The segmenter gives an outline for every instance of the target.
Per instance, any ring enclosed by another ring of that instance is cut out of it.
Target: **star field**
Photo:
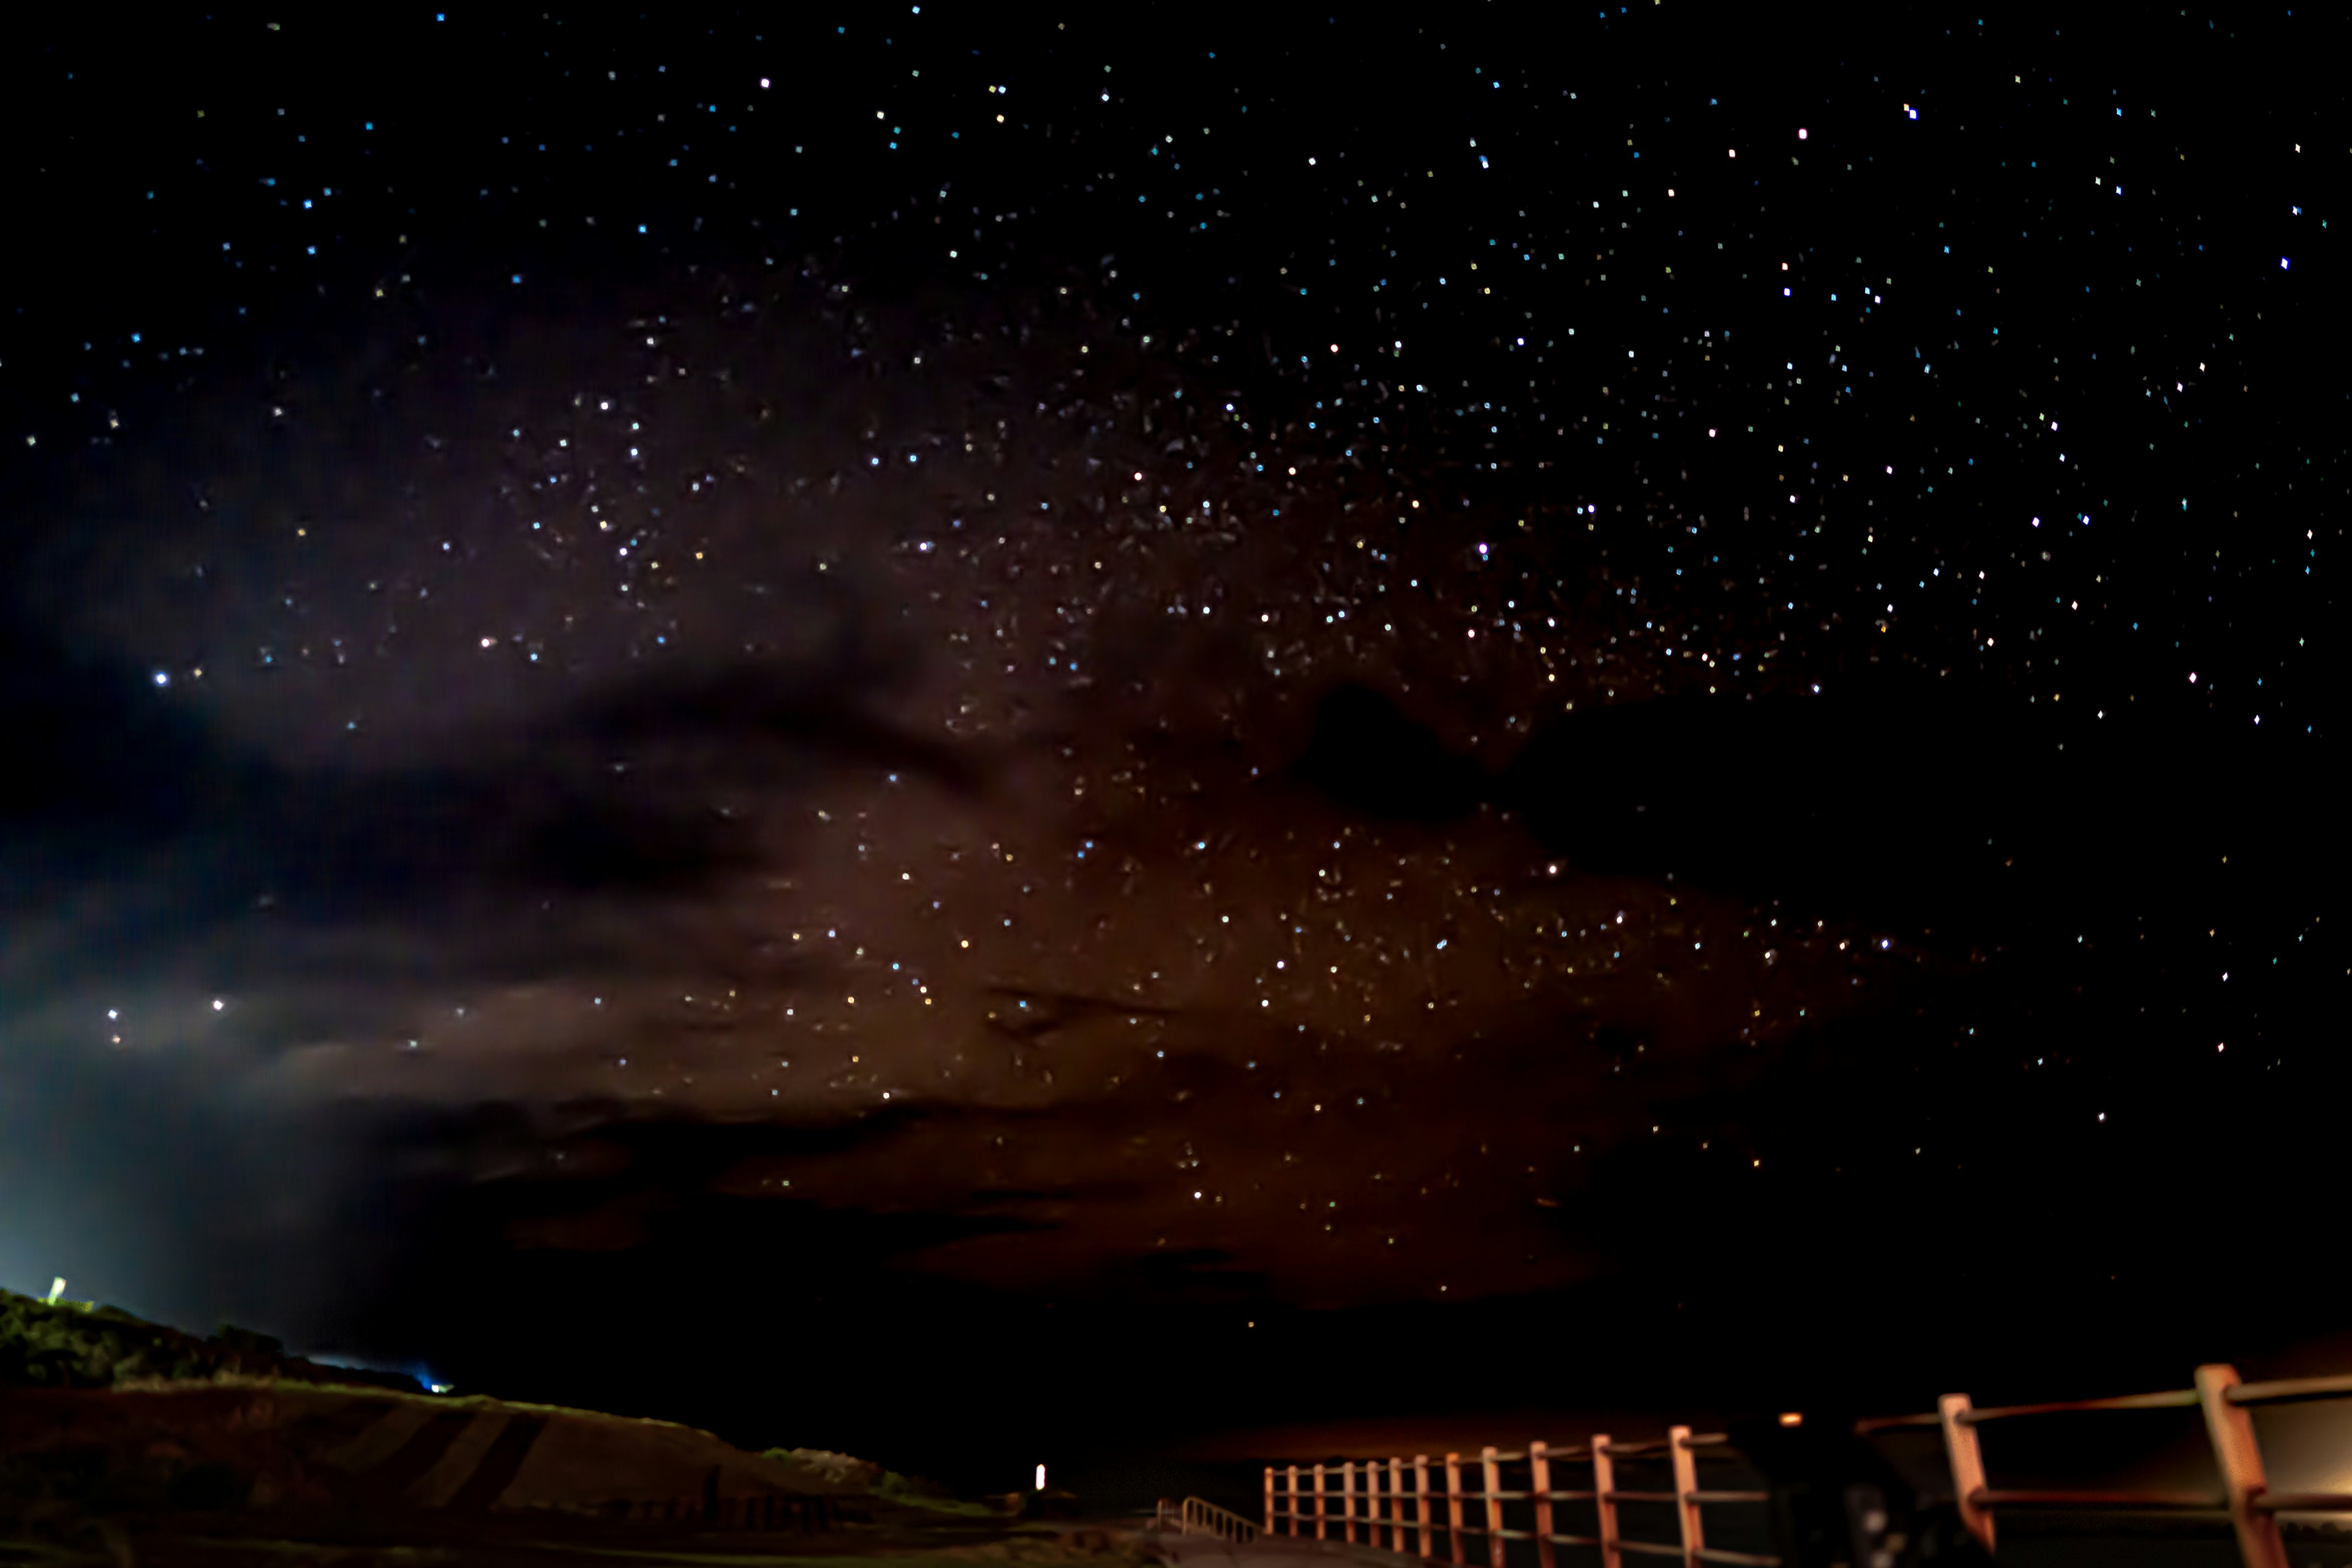
[[[1621,1288],[1679,1311],[1699,1266],[1627,1228],[1654,1202],[1788,1290],[1819,1261],[1759,1216],[2000,1211],[2021,1258],[2090,1315],[2163,1256],[2149,1232],[2080,1249],[2055,1212],[2135,1190],[2176,1213],[2226,1197],[2178,1168],[2210,1117],[2252,1128],[2333,1080],[2319,994],[2343,984],[2317,779],[2334,743],[2333,611],[2345,487],[2323,303],[2340,266],[2343,104],[2294,13],[2158,16],[2128,61],[2062,16],[1906,19],[1883,37],[1738,33],[1657,5],[1591,11],[1544,48],[1517,20],[990,18],[930,9],[614,22],[408,11],[357,61],[305,20],[207,19],[124,48],[61,28],[26,60],[39,92],[14,109],[22,265],[0,301],[13,727],[31,742],[0,837],[11,911],[0,1032],[54,1084],[174,1085],[159,1100],[255,1095],[263,1146],[320,1106],[357,1107],[375,1152],[325,1155],[276,1222],[289,1236],[398,1210],[367,1268],[227,1303],[276,1329],[535,1366],[422,1303],[420,1272],[520,1269],[705,1256],[677,1238],[722,1229],[1001,1300],[1167,1305],[1230,1348],[1298,1314]],[[110,1253],[79,1267],[122,1293],[214,1301],[204,1268]],[[0,1254],[30,1279],[73,1228],[45,1216]]]

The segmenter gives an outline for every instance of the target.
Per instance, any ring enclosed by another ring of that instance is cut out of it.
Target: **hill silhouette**
[[[50,1301],[0,1289],[0,1388],[99,1389],[152,1380],[182,1381],[236,1377],[422,1392],[422,1383],[405,1374],[320,1363],[289,1353],[276,1338],[226,1324],[208,1339],[145,1321],[116,1307],[67,1300]]]

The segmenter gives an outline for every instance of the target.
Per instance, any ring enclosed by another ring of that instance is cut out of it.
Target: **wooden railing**
[[[1171,1500],[1160,1500],[1154,1524],[1160,1528],[1172,1528],[1183,1533],[1210,1533],[1234,1544],[1245,1544],[1258,1537],[1261,1527],[1247,1518],[1197,1497],[1187,1497],[1180,1503]]]
[[[2276,1521],[2281,1514],[2352,1514],[2352,1492],[2269,1492],[2251,1412],[2264,1405],[2352,1397],[2352,1375],[2247,1384],[2227,1364],[2200,1365],[2189,1390],[1975,1410],[1965,1394],[1946,1394],[1934,1413],[1864,1419],[1854,1424],[1861,1436],[1907,1427],[1938,1429],[1961,1526],[1990,1552],[1995,1547],[1995,1510],[2059,1509],[2075,1511],[2165,1510],[2227,1516],[2246,1568],[2288,1568]],[[1604,1568],[1621,1568],[1624,1553],[1680,1557],[1686,1565],[1713,1563],[1780,1568],[1778,1555],[1707,1547],[1702,1510],[1713,1505],[1768,1503],[1769,1490],[1701,1489],[1696,1461],[1709,1449],[1737,1458],[1728,1437],[1676,1426],[1660,1441],[1627,1444],[1599,1434],[1582,1443],[1506,1451],[1488,1445],[1475,1458],[1480,1485],[1465,1489],[1461,1452],[1442,1457],[1444,1492],[1433,1494],[1428,1454],[1308,1467],[1311,1491],[1302,1491],[1300,1466],[1265,1468],[1265,1531],[1298,1536],[1311,1521],[1315,1539],[1325,1540],[1335,1521],[1351,1544],[1360,1523],[1368,1544],[1418,1556],[1425,1562],[1470,1568],[1464,1538],[1484,1537],[1488,1568],[1505,1568],[1508,1542],[1533,1541],[1540,1568],[1555,1568],[1558,1546],[1598,1547]],[[2000,1420],[2065,1414],[2170,1408],[2200,1410],[2222,1484],[2220,1492],[2001,1490],[1989,1487],[1978,1437],[1980,1426]],[[1679,1528],[1675,1542],[1626,1539],[1619,1529],[1618,1508],[1622,1503],[1672,1505]],[[1622,1490],[1614,1479],[1617,1460],[1661,1458],[1669,1463],[1672,1490]],[[1594,1524],[1591,1534],[1563,1532],[1555,1527],[1559,1504],[1589,1505]],[[1551,1467],[1561,1462],[1589,1468],[1591,1485],[1579,1489],[1556,1489]],[[1524,1461],[1530,1467],[1528,1489],[1504,1489],[1499,1468]],[[1505,1528],[1505,1503],[1528,1502],[1533,1529]],[[1465,1521],[1465,1505],[1475,1502],[1484,1522]],[[1449,1550],[1440,1557],[1435,1538],[1442,1529]],[[1443,1499],[1443,1524],[1433,1518],[1433,1503]],[[1336,1469],[1339,1484],[1336,1495],[1327,1484]]]

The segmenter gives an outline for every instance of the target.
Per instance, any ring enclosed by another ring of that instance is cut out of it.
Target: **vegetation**
[[[0,1290],[0,1387],[108,1388],[136,1382],[207,1380],[239,1377],[416,1390],[412,1379],[319,1363],[286,1354],[279,1340],[226,1324],[208,1340],[144,1321],[117,1308],[87,1302],[56,1301]]]
[[[878,1486],[887,1472],[878,1464],[831,1450],[779,1447],[766,1450],[764,1458],[789,1463],[814,1471],[834,1485],[860,1487],[870,1490]]]
[[[948,1488],[926,1478],[907,1476],[887,1469],[876,1462],[828,1450],[782,1447],[766,1450],[765,1458],[788,1462],[816,1473],[833,1485],[857,1488],[886,1502],[942,1514],[978,1518],[1003,1518],[1010,1510],[1002,1498],[978,1501],[957,1499]]]
[[[919,1508],[940,1513],[976,1517],[1002,1517],[1005,1510],[993,1503],[963,1500],[954,1498],[944,1487],[921,1478],[909,1478],[887,1470],[871,1488],[874,1496],[904,1506]]]

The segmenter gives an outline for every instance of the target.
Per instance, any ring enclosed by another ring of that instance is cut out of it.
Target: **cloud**
[[[1296,766],[1297,776],[1339,801],[1369,813],[1415,821],[1444,821],[1465,815],[1489,793],[1490,784],[1475,763],[1448,752],[1430,729],[1409,719],[1391,698],[1364,687],[1346,685],[1328,692],[1317,708],[1307,749]]]
[[[790,865],[805,794],[845,777],[888,773],[965,798],[992,787],[987,759],[884,716],[885,699],[910,676],[908,656],[857,632],[859,607],[843,599],[828,636],[785,658],[683,658],[580,686],[537,712],[419,744],[413,756],[336,765],[269,754],[230,731],[184,686],[35,629],[26,617],[0,618],[0,732],[13,737],[0,787],[0,1025],[11,1067],[0,1180],[16,1197],[0,1263],[13,1284],[46,1289],[50,1271],[114,1281],[113,1290],[176,1318],[235,1310],[293,1330],[328,1322],[388,1254],[346,1221],[380,1174],[383,1147],[430,1142],[429,1102],[519,1079],[548,1092],[549,1068],[652,1029],[638,1001],[698,981],[804,976],[736,897],[741,884]],[[611,1005],[582,1022],[558,1006],[572,986],[609,995]],[[469,1002],[484,1025],[463,1047],[451,1001]],[[427,1050],[401,1060],[397,1038],[425,1034]]]
[[[1857,676],[1844,692],[1735,699],[1676,696],[1559,713],[1539,723],[1514,758],[1492,774],[1454,753],[1384,694],[1349,685],[1322,701],[1295,769],[1296,777],[1355,812],[1407,821],[1451,822],[1484,803],[1507,809],[1540,846],[1582,871],[1652,878],[1902,928],[1966,944],[2074,936],[2088,921],[2187,900],[2226,863],[2284,869],[2304,864],[2294,824],[2310,820],[2321,784],[2309,761],[2263,741],[2263,763],[2231,763],[2257,744],[2190,721],[2157,728],[2115,713],[2104,731],[2061,721],[2055,705],[1970,697],[1917,679]]]
[[[988,766],[976,753],[885,719],[873,700],[904,674],[889,657],[850,637],[790,662],[671,663],[587,690],[521,725],[447,738],[428,754],[397,766],[289,765],[226,740],[182,693],[103,658],[77,655],[14,626],[1,663],[0,728],[25,739],[0,786],[0,880],[15,891],[13,925],[47,927],[43,973],[11,974],[16,1005],[132,970],[201,967],[247,990],[336,974],[362,1007],[382,989],[528,979],[593,963],[608,974],[658,960],[660,920],[600,920],[614,902],[688,905],[791,853],[772,830],[779,807],[832,775],[892,772],[967,796],[988,787]],[[285,1010],[299,1032],[328,1026],[316,993]],[[66,921],[24,912],[70,905]]]

